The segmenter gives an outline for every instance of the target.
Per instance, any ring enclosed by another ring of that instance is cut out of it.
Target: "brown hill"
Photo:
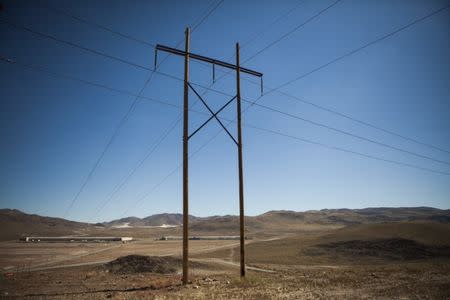
[[[24,236],[35,235],[47,235],[51,236],[66,235],[75,235],[83,234],[88,229],[95,226],[89,224],[65,220],[66,219],[47,217],[31,214],[27,214],[15,209],[0,209],[0,240],[10,240],[17,239]]]
[[[326,209],[315,211],[314,210],[302,212],[289,211],[285,210],[272,211],[256,216],[246,216],[246,224],[252,227],[263,228],[264,224],[268,224],[284,226],[288,224],[296,224],[301,223],[342,225],[408,221],[434,221],[446,223],[450,223],[450,210],[444,210],[428,207],[416,207],[382,208],[348,209]],[[236,225],[239,216],[231,215],[224,216],[214,216],[201,218],[190,216],[190,221],[194,230],[204,230],[204,228],[217,229],[223,230],[230,229],[237,229]],[[157,214],[141,219],[137,218],[116,220],[105,224],[116,224],[122,222],[130,222],[130,225],[156,225],[169,224],[180,225],[182,222],[182,214]]]
[[[350,239],[357,240],[400,238],[412,240],[422,243],[432,245],[450,245],[450,223],[426,222],[420,221],[418,222],[379,223],[377,224],[364,224],[345,227],[337,230],[328,235],[326,235],[321,238],[322,242],[334,242],[350,240]]]
[[[163,213],[161,214],[157,214],[149,216],[144,218],[132,217],[128,217],[115,220],[108,222],[102,223],[106,226],[113,226],[122,225],[128,223],[129,226],[151,226],[172,225],[181,225],[183,221],[183,217],[182,214],[172,213]],[[196,220],[201,219],[191,215],[190,214],[189,219],[192,222]]]
[[[408,259],[433,257],[438,254],[442,257],[450,257],[450,224],[427,221],[413,222],[405,222],[366,224],[358,224],[345,227],[325,233],[309,236],[301,233],[294,236],[277,240],[253,243],[247,246],[249,262],[254,263],[306,264],[313,263],[323,263],[327,264],[342,263],[348,264],[356,261],[361,262],[367,259],[382,259],[387,257],[394,258]],[[275,255],[279,253],[284,255]],[[365,256],[361,254],[370,254]]]
[[[330,255],[334,257],[342,256],[353,259],[372,259],[392,261],[405,261],[442,258],[450,258],[450,246],[439,246],[420,243],[414,240],[399,238],[388,238],[386,239],[362,240],[353,240],[321,244],[309,248],[303,253],[315,256],[320,255]]]
[[[414,208],[377,208],[355,209],[327,209],[316,211],[297,212],[293,211],[272,211],[256,216],[247,216],[245,219],[247,236],[257,237],[271,236],[288,233],[292,234],[300,232],[321,231],[359,224],[379,224],[388,222],[435,221],[445,224],[450,224],[450,210],[442,210],[426,207],[418,207]],[[17,210],[3,209],[0,212],[0,225],[2,229],[0,236],[0,240],[15,239],[25,235],[56,235],[85,234],[89,235],[96,234],[125,234],[125,229],[127,235],[139,236],[135,228],[121,229],[117,233],[113,227],[127,223],[131,226],[159,226],[164,224],[173,225],[182,225],[182,214],[157,214],[144,218],[130,217],[103,223],[103,228],[90,224],[70,221],[59,218],[55,218],[26,214]],[[228,215],[226,216],[198,217],[190,216],[190,229],[193,234],[220,234],[237,235],[239,231],[238,216]],[[169,232],[171,234],[178,234],[177,230]],[[149,235],[147,231],[143,235]]]
[[[424,207],[417,207],[413,208],[376,208],[354,209],[327,209],[316,211],[294,212],[296,211],[272,211],[256,216],[249,216],[245,218],[246,228],[249,233],[256,233],[263,232],[267,234],[288,233],[294,233],[300,231],[307,231],[333,228],[359,224],[374,224],[390,222],[421,221],[434,221],[442,223],[450,223],[450,210],[442,210],[434,208]],[[239,229],[238,216],[213,216],[215,217],[200,218],[191,223],[190,229],[197,232],[238,233]]]
[[[450,210],[444,210],[428,207],[405,207],[391,208],[382,207],[378,208],[350,209],[326,209],[315,211],[296,212],[294,211],[270,211],[255,218],[261,221],[278,221],[282,220],[286,222],[300,222],[309,223],[332,224],[348,225],[355,224],[365,224],[387,222],[414,221],[435,221],[439,222],[450,223]]]

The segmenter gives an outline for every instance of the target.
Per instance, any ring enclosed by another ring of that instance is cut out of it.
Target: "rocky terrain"
[[[231,240],[225,241],[202,240],[190,241],[190,284],[181,286],[181,241],[160,241],[157,237],[161,235],[181,235],[180,226],[172,228],[158,228],[163,224],[179,225],[181,215],[161,214],[142,219],[130,218],[95,225],[25,214],[19,211],[1,210],[2,222],[6,225],[5,241],[0,242],[0,264],[2,271],[0,282],[0,298],[51,299],[183,299],[362,299],[450,299],[450,225],[447,210],[421,207],[417,208],[372,208],[357,210],[342,209],[301,212],[273,211],[257,216],[247,218],[246,235],[252,238],[246,241],[246,255],[247,277],[239,278],[239,242]],[[57,235],[65,232],[72,234],[109,234],[135,236],[136,240],[130,243],[26,243],[10,239],[28,233]],[[191,233],[205,235],[236,234],[236,216],[215,216],[206,218],[191,217]],[[114,227],[128,222],[128,227]]]

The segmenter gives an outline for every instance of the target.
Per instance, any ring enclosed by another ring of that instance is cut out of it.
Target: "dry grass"
[[[429,259],[422,257],[413,261],[402,261],[395,257],[373,257],[356,253],[337,253],[331,245],[346,246],[348,241],[358,240],[372,251],[372,242],[382,239],[407,239],[415,242],[406,244],[423,247],[438,247],[449,245],[450,233],[448,224],[407,222],[407,223],[360,225],[335,230],[319,225],[313,230],[297,230],[295,235],[287,236],[280,235],[281,239],[264,241],[252,240],[247,242],[247,265],[276,271],[271,273],[249,271],[244,281],[238,277],[238,267],[229,263],[239,261],[235,241],[191,241],[192,253],[203,265],[195,265],[191,270],[192,284],[185,287],[181,286],[179,269],[173,274],[168,275],[134,272],[130,274],[119,274],[97,266],[82,266],[20,273],[1,277],[0,283],[0,298],[5,295],[37,299],[102,299],[110,297],[116,299],[304,299],[450,299],[450,260],[440,257]],[[125,254],[141,254],[181,252],[181,241],[156,241],[148,239],[130,244],[125,244],[113,249],[83,257],[83,261],[95,261],[101,259],[112,259]],[[28,253],[44,245],[18,244],[14,251]],[[320,245],[328,245],[323,252],[311,255],[306,252]],[[9,259],[15,255],[10,252]]]
[[[154,299],[295,299],[395,299],[403,298],[432,299],[447,299],[450,295],[450,267],[448,263],[436,263],[423,262],[419,263],[397,264],[378,266],[327,267],[321,266],[302,267],[298,266],[287,266],[278,268],[275,274],[249,273],[245,280],[241,280],[235,273],[193,277],[190,285],[182,288],[179,276],[165,276],[147,273],[122,275],[85,268],[78,268],[57,271],[33,272],[2,280],[0,290],[4,297],[6,291],[10,295],[34,299],[41,297],[48,299],[103,299],[109,297],[116,299],[135,299],[139,298]]]

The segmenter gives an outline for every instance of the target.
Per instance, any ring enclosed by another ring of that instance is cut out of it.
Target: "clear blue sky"
[[[17,65],[0,62],[0,207],[62,217],[134,98],[96,87],[30,70]],[[287,86],[282,91],[392,131],[450,151],[450,8],[431,17]],[[253,215],[276,209],[303,210],[330,208],[358,208],[380,206],[429,206],[450,209],[450,176],[397,165],[336,151],[244,127],[244,161],[246,214]],[[87,221],[104,221],[127,215],[143,216],[164,212],[182,212],[181,172],[176,172],[157,188],[152,188],[181,163],[182,129],[179,124],[100,213],[94,214],[115,188],[177,118],[179,109],[143,100],[137,105],[69,212],[66,218]],[[264,84],[275,87],[448,4],[444,1],[359,1],[343,0],[289,36],[246,63],[245,66],[264,73]],[[191,51],[231,62],[236,41],[244,44],[259,33],[241,52],[242,61],[334,2],[306,0],[284,19],[265,31],[268,25],[294,7],[299,1],[225,1],[191,34]],[[42,1],[54,7],[145,41],[173,46],[184,38],[184,28],[198,20],[216,1]],[[31,64],[61,73],[136,93],[140,91],[150,72],[43,38],[0,23],[0,55],[24,64]],[[154,52],[152,48],[80,22],[49,10],[33,1],[3,1],[2,19],[148,67],[153,67]],[[227,135],[223,132],[190,161],[190,213],[200,216],[238,213],[237,149]],[[253,106],[243,116],[243,122],[323,143],[387,159],[450,173],[450,165],[422,158],[363,141]],[[371,139],[439,160],[450,162],[450,154],[399,138],[313,107],[274,92],[260,99],[259,103]],[[156,74],[142,95],[181,105],[183,92],[182,83]],[[192,153],[220,130],[217,122],[212,122],[191,140],[190,147]],[[192,62],[191,81],[205,85],[211,84],[211,69]],[[161,66],[160,71],[183,77],[183,58],[171,55]],[[242,92],[245,99],[257,99],[260,87],[243,80]],[[229,76],[215,84],[214,88],[231,94],[235,92],[234,77]],[[209,92],[205,97],[216,110],[229,99],[225,96]],[[191,113],[191,131],[207,117]],[[233,104],[221,116],[233,119],[235,108]],[[199,103],[195,109],[206,111]],[[191,92],[190,102],[197,100]]]

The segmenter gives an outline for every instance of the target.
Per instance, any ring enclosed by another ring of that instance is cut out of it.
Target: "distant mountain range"
[[[379,208],[349,209],[333,209],[313,210],[302,212],[283,210],[270,211],[257,216],[247,216],[246,221],[256,225],[257,223],[283,221],[288,222],[319,223],[322,224],[336,224],[343,225],[384,222],[407,221],[425,221],[450,222],[450,210],[444,210],[428,207],[409,207],[389,208],[381,207]],[[182,214],[173,214],[165,213],[153,215],[143,218],[132,217],[124,218],[102,223],[106,226],[112,226],[127,223],[131,226],[159,226],[164,224],[173,225],[182,225]],[[190,215],[190,222],[193,224],[201,224],[207,226],[207,223],[226,223],[237,220],[238,216],[233,216],[229,215],[223,216],[197,217]]]
[[[428,207],[414,207],[382,208],[348,209],[328,209],[299,212],[283,210],[277,211],[270,211],[257,216],[249,216],[245,218],[247,232],[262,232],[266,233],[275,232],[285,232],[303,230],[309,225],[342,226],[357,224],[368,224],[388,222],[429,221],[444,223],[450,223],[450,210],[444,210]],[[6,209],[0,209],[0,240],[16,239],[21,236],[28,235],[82,235],[101,232],[101,230],[127,224],[127,228],[133,227],[171,225],[182,225],[182,215],[168,213],[152,215],[144,218],[129,217],[102,223],[93,224],[71,221],[60,218],[47,217],[31,214],[27,214],[18,210]],[[222,216],[200,217],[190,216],[190,230],[201,233],[236,233],[238,229],[238,216]]]
[[[102,223],[106,226],[115,226],[124,224],[128,224],[131,226],[151,226],[172,225],[181,225],[183,221],[183,215],[175,213],[164,213],[160,214],[156,214],[144,218],[132,217],[128,217]],[[190,215],[189,221],[193,221],[201,219]]]
[[[5,240],[16,239],[24,235],[38,234],[41,235],[56,235],[77,234],[81,233],[91,226],[91,225],[84,223],[66,220],[61,218],[57,218],[41,216],[34,214],[28,214],[16,209],[0,209],[0,240]]]

